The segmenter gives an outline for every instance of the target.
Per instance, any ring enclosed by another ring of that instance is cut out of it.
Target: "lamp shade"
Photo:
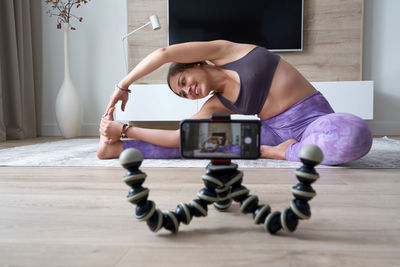
[[[150,15],[150,19],[153,29],[153,30],[157,30],[161,28],[161,26],[157,15],[152,15],[151,17]]]

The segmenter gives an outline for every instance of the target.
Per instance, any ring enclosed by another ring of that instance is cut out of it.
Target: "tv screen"
[[[241,43],[249,43],[264,47],[274,51],[302,51],[303,11],[303,0],[193,0],[168,0],[168,7],[169,35],[169,45],[191,41],[208,41],[220,39],[228,40]]]

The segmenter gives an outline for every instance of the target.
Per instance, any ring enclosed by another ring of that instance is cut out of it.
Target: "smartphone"
[[[180,124],[180,150],[182,158],[197,159],[255,159],[260,157],[260,130],[261,124],[259,120],[241,120],[219,121],[214,121],[203,119],[201,120],[183,120]]]

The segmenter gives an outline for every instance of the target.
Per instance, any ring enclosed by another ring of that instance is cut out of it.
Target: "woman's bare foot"
[[[123,150],[122,141],[117,141],[111,144],[106,143],[105,141],[109,140],[105,137],[106,136],[100,135],[99,145],[98,146],[97,153],[97,157],[100,159],[105,159],[118,158],[120,154]]]
[[[261,145],[260,149],[261,157],[264,158],[272,159],[285,160],[285,153],[290,144],[298,142],[298,141],[294,139],[290,139],[276,146],[273,146]]]
[[[118,140],[112,143],[110,143],[110,139],[100,133],[100,138],[98,147],[97,152],[97,157],[100,159],[105,159],[118,158],[120,154],[123,150],[122,141]],[[113,121],[113,114],[114,108],[113,108],[103,116],[109,120]],[[101,122],[100,124],[100,129],[101,127]]]

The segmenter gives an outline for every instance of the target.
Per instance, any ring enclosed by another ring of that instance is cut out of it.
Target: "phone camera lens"
[[[245,137],[244,141],[246,145],[247,144],[251,144],[252,142],[252,138],[250,137]]]

